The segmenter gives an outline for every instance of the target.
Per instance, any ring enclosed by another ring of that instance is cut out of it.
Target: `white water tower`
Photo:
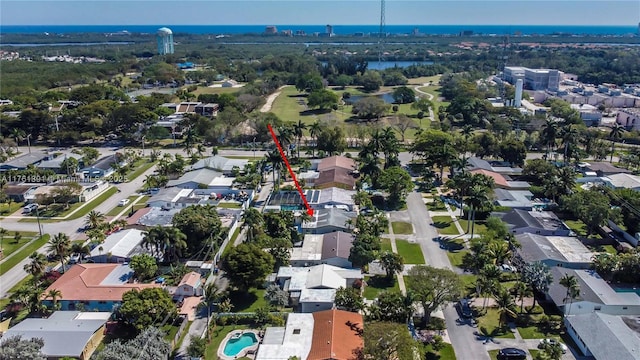
[[[519,78],[516,82],[515,96],[514,107],[518,108],[521,107],[522,94],[523,90],[523,80]]]

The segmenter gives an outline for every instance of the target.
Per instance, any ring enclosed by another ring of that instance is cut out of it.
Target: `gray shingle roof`
[[[548,293],[556,305],[561,306],[564,304],[566,295],[566,288],[559,284],[560,279],[566,274],[575,276],[578,281],[580,292],[578,299],[574,300],[574,303],[578,301],[584,301],[606,305],[640,305],[640,297],[634,293],[621,293],[617,292],[593,270],[575,270],[559,267],[554,267],[550,269],[553,277],[553,283],[550,285]]]
[[[11,168],[17,168],[21,169],[33,164],[37,163],[48,157],[48,155],[44,153],[40,152],[34,152],[32,153],[28,153],[17,157],[4,163],[3,162],[4,167]]]
[[[87,343],[96,331],[105,324],[106,320],[95,317],[89,317],[89,319],[77,319],[81,313],[77,311],[56,311],[49,318],[45,319],[28,318],[8,330],[3,336],[6,337],[20,335],[24,338],[42,338],[44,341],[44,346],[41,351],[48,357],[63,357],[68,356],[77,357],[81,355],[83,350]]]
[[[566,320],[591,352],[596,359],[635,360],[640,360],[640,338],[637,333],[630,329],[624,322],[622,317],[604,314],[597,312],[593,313],[567,316]]]
[[[340,231],[332,232],[324,235],[323,238],[322,252],[321,259],[325,260],[331,258],[338,257],[348,259],[349,257],[351,248],[354,240],[354,236],[352,234]]]
[[[516,235],[516,238],[522,247],[516,250],[521,258],[526,262],[531,262],[547,260],[553,260],[568,263],[577,263],[586,264],[590,263],[593,253],[576,238],[571,237],[545,236],[528,233]]]
[[[190,171],[181,176],[179,179],[169,181],[167,185],[169,187],[175,186],[186,183],[190,182],[194,182],[199,184],[203,184],[208,186],[215,178],[222,176],[222,173],[212,170],[206,168],[202,168],[202,169]]]
[[[520,228],[529,227],[550,230],[566,229],[566,227],[558,217],[553,212],[545,211],[529,211],[517,209],[513,209],[507,213],[501,219],[511,226],[511,228]]]

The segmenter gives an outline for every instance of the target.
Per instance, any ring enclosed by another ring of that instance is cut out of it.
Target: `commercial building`
[[[550,69],[532,69],[524,67],[512,66],[506,66],[503,71],[504,80],[515,86],[518,80],[522,80],[524,84],[524,88],[528,90],[542,90],[549,89],[556,90],[559,88],[562,72],[558,70]]]

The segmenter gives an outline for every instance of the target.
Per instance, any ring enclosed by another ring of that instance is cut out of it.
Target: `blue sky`
[[[375,0],[219,0],[36,0],[0,0],[0,22],[4,25],[187,25],[312,25],[319,24],[354,25],[379,23],[380,2]],[[386,23],[390,25],[414,24],[419,25],[495,24],[534,25],[632,25],[640,22],[640,0],[564,0],[554,1],[508,0],[386,0]]]

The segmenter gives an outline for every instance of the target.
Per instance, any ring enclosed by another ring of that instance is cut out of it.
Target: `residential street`
[[[439,243],[432,240],[435,237],[439,236],[436,229],[431,225],[432,221],[422,198],[422,194],[417,192],[411,192],[407,198],[407,207],[415,232],[415,240],[421,247],[427,264],[434,267],[441,268],[452,269],[450,262],[444,250],[439,248]],[[459,317],[457,312],[453,306],[449,305],[443,310],[446,322],[448,334],[456,353],[456,358],[460,360],[490,360],[487,350],[480,340],[477,340],[474,333],[477,329],[467,324],[459,325],[456,321]]]

